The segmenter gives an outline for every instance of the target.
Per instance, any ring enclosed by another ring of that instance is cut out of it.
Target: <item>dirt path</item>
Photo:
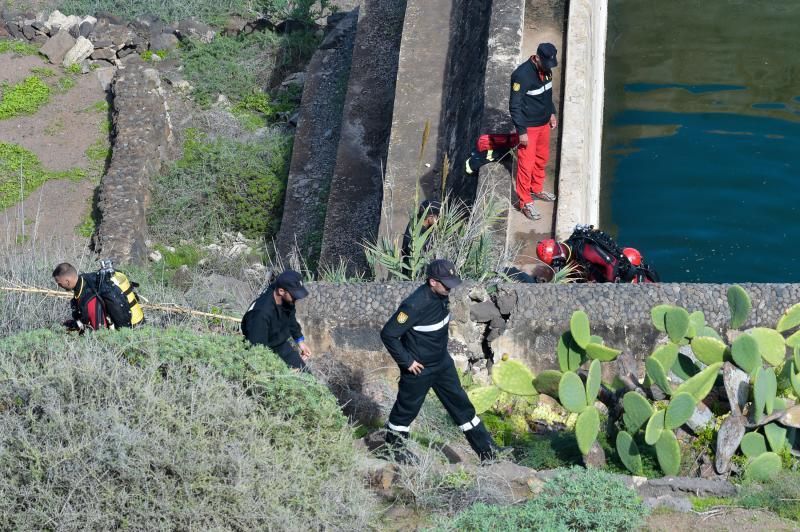
[[[551,42],[557,47],[559,66],[554,70],[553,87],[553,98],[559,117],[561,109],[561,103],[565,44],[566,0],[527,0],[526,5],[521,60],[535,54],[538,44],[542,42]],[[542,218],[535,222],[528,220],[516,209],[510,209],[508,225],[507,241],[509,245],[522,245],[517,261],[517,265],[529,265],[536,260],[535,246],[538,240],[552,236],[555,223],[555,204],[536,200],[535,205],[542,214]],[[557,173],[560,145],[560,127],[551,134],[550,147],[550,159],[546,168],[546,178],[544,190],[554,192]],[[513,195],[515,203],[517,197]]]
[[[35,114],[0,121],[0,141],[19,145],[37,155],[46,170],[63,171],[78,168],[86,170],[89,177],[78,182],[66,180],[51,180],[27,197],[25,201],[0,212],[0,240],[5,244],[15,241],[28,242],[36,235],[37,240],[46,236],[61,239],[79,239],[75,229],[87,215],[98,178],[98,163],[90,161],[86,154],[87,149],[107,134],[100,128],[107,118],[107,112],[93,106],[107,97],[94,74],[75,75],[75,86],[64,92],[53,91],[49,102]],[[38,57],[1,54],[0,59],[0,81],[13,84],[33,74],[31,70],[38,67],[51,69],[58,76],[64,76],[63,69]]]
[[[675,531],[688,532],[695,531],[699,532],[722,531],[749,532],[798,531],[800,527],[797,523],[783,519],[767,511],[736,508],[727,509],[721,508],[718,513],[693,514],[689,513],[657,512],[649,517],[647,523],[643,530],[654,532],[671,532]]]

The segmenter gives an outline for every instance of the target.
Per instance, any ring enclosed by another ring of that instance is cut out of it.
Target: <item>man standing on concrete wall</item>
[[[511,118],[519,136],[516,187],[520,211],[531,220],[541,219],[541,214],[534,208],[534,198],[544,201],[555,201],[556,195],[543,190],[545,178],[545,167],[549,158],[550,130],[558,126],[552,95],[552,69],[557,66],[556,47],[550,43],[542,43],[538,46],[536,55],[532,56],[512,73],[509,106]]]
[[[406,299],[385,325],[381,333],[384,344],[401,370],[397,399],[390,413],[387,428],[386,443],[397,462],[407,463],[416,461],[416,457],[406,449],[405,442],[409,434],[409,426],[419,413],[428,391],[432,388],[450,416],[463,432],[470,445],[482,460],[494,458],[496,446],[490,434],[476,414],[475,410],[461,384],[453,361],[448,352],[449,322],[449,292],[461,283],[454,266],[449,260],[433,260],[426,269],[427,281]]]

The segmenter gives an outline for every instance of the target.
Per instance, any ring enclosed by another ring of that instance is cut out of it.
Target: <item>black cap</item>
[[[440,214],[441,206],[441,202],[436,200],[424,200],[420,205],[418,212],[420,216],[424,214],[427,210],[426,216],[430,216],[432,215],[437,216]]]
[[[428,278],[432,278],[440,282],[449,289],[453,289],[462,283],[461,278],[457,275],[455,266],[450,261],[443,259],[438,259],[429,263],[426,272]]]
[[[282,288],[290,293],[293,299],[299,300],[309,295],[307,290],[302,283],[302,277],[299,273],[292,270],[286,270],[278,276],[275,282],[275,286],[278,288]]]
[[[558,63],[556,58],[557,50],[553,44],[549,43],[539,43],[536,54],[545,69],[550,70],[557,66]]]

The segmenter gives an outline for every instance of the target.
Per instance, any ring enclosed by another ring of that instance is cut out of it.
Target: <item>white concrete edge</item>
[[[577,223],[598,225],[599,211],[604,93],[605,52],[607,27],[607,0],[571,0],[569,4],[563,100],[561,153],[555,235],[559,239],[568,238]]]

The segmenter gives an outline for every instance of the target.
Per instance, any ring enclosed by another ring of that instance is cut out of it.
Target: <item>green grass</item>
[[[20,115],[33,114],[38,111],[41,106],[48,102],[51,90],[49,86],[37,76],[31,76],[14,85],[2,84],[2,98],[0,101],[0,120],[12,118]]]
[[[66,75],[58,79],[56,86],[57,90],[62,93],[67,92],[73,88],[74,88],[77,83],[74,77],[70,75]]]
[[[32,44],[27,42],[8,39],[0,39],[0,54],[5,53],[13,53],[19,55],[38,55],[39,51],[38,45]]]
[[[80,236],[86,238],[91,238],[94,234],[96,230],[96,221],[95,221],[92,209],[91,208],[84,217],[81,222],[76,228],[76,233]]]
[[[735,504],[735,499],[719,497],[699,497],[691,496],[690,498],[693,510],[700,512],[706,511],[721,506],[731,506]]]
[[[65,171],[51,171],[45,170],[37,156],[32,152],[14,144],[0,143],[0,210],[4,209],[19,202],[50,179],[68,179],[77,181],[86,177],[87,171],[77,168]]]
[[[111,146],[106,138],[100,138],[87,148],[85,154],[89,160],[95,163],[105,162],[111,154]]]
[[[783,470],[776,475],[768,482],[763,483],[753,482],[745,482],[741,484],[739,494],[736,500],[737,504],[746,508],[759,508],[769,510],[784,518],[800,523],[800,471],[791,471]]]
[[[35,67],[31,69],[31,73],[38,76],[42,78],[49,78],[54,77],[58,74],[52,68],[46,67]]]

